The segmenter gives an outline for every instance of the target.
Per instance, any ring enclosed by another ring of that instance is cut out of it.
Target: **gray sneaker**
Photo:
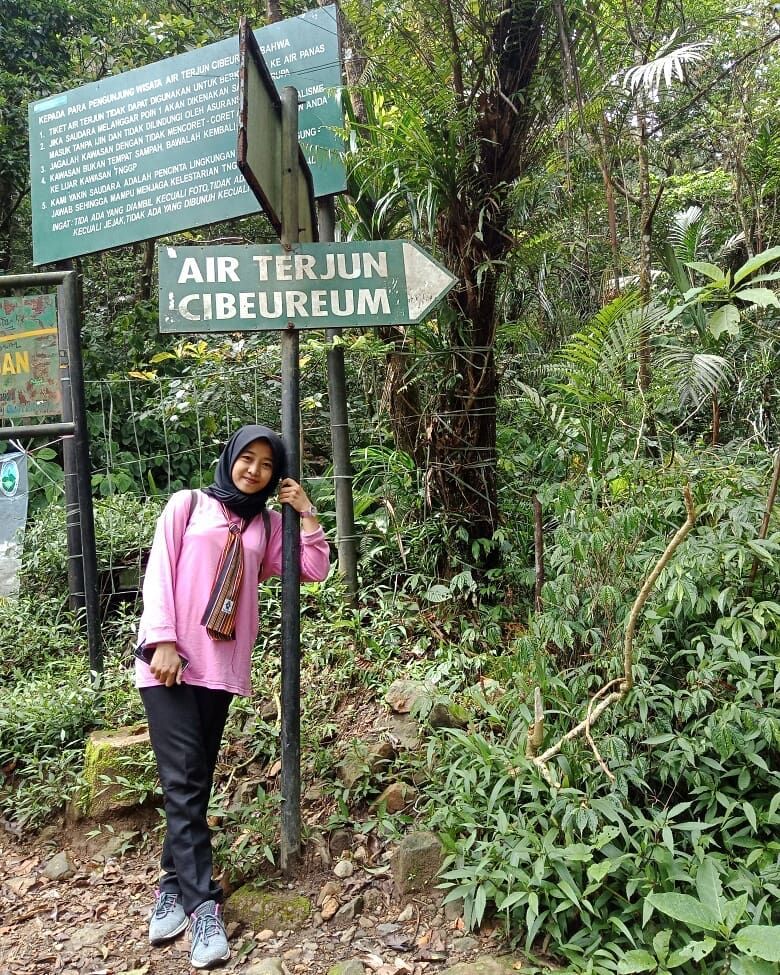
[[[212,968],[228,960],[230,955],[226,932],[221,916],[221,907],[212,899],[200,905],[191,916],[191,940],[190,963],[196,969]]]
[[[149,928],[149,942],[153,945],[162,944],[172,939],[184,931],[187,926],[188,920],[176,894],[168,892],[162,892],[157,890],[155,906],[150,919]]]

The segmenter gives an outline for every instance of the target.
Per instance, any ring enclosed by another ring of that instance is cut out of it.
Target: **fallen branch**
[[[591,728],[605,711],[626,696],[633,685],[633,641],[639,616],[659,576],[695,524],[696,514],[690,488],[686,485],[684,494],[687,516],[685,521],[672,538],[645,581],[635,600],[630,613],[624,641],[623,660],[623,675],[609,682],[597,691],[589,701],[586,717],[540,755],[537,750],[541,745],[536,730],[541,723],[539,715],[535,715],[535,721],[529,730],[527,753],[548,783],[555,786],[556,781],[548,766],[549,760],[559,753],[565,743],[581,735],[586,737],[601,767],[610,779],[615,779],[599,752],[592,737]],[[610,690],[616,686],[618,690]]]

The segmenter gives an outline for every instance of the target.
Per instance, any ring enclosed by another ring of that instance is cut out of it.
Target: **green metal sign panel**
[[[12,297],[0,297],[0,419],[15,420],[21,418],[60,415],[61,409],[56,305],[54,293],[36,296]]]
[[[238,122],[238,41],[235,37],[30,104],[29,117],[34,263],[48,263],[257,212],[258,203],[235,164]],[[342,126],[340,55],[335,6],[326,6],[255,31],[255,36],[277,87],[296,86],[300,95],[299,138],[313,177],[316,197],[343,192],[346,185],[339,130]]]
[[[298,328],[327,328],[416,322],[422,319],[458,280],[415,243],[400,241],[302,244],[287,251],[281,245],[159,248],[160,332],[209,332]]]
[[[245,18],[241,19],[239,35],[239,121],[237,162],[239,169],[274,227],[279,237],[283,236],[282,200],[283,194],[283,154],[282,149],[283,113],[281,99],[261,52]],[[311,171],[299,143],[297,152],[298,162],[295,176],[297,189],[298,240],[313,243],[317,238],[317,220]]]

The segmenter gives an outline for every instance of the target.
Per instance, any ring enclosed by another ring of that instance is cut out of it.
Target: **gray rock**
[[[392,711],[398,714],[410,712],[419,703],[431,697],[432,691],[431,686],[421,681],[400,679],[393,682],[388,689],[384,699]]]
[[[350,849],[352,842],[352,835],[350,831],[345,829],[336,829],[330,835],[329,844],[329,848],[332,858],[338,858],[346,850]]]
[[[401,842],[391,862],[393,876],[397,893],[402,896],[409,893],[422,890],[433,883],[441,867],[443,856],[443,848],[441,842],[434,833],[426,831],[409,833]]]
[[[387,813],[393,813],[398,812],[402,810],[417,798],[417,790],[411,785],[405,782],[393,782],[371,803],[371,808],[375,808],[384,803]]]
[[[365,970],[363,965],[358,958],[353,958],[345,961],[339,962],[333,966],[328,971],[328,975],[365,975]]]
[[[138,831],[127,830],[117,833],[100,834],[88,843],[88,849],[92,860],[99,861],[122,855],[132,847],[133,842],[140,839],[140,835]]]
[[[351,921],[363,911],[363,897],[358,895],[340,907],[336,914],[336,921]]]
[[[429,725],[434,728],[455,728],[462,729],[467,727],[469,720],[469,715],[463,708],[458,705],[452,703],[448,704],[440,701],[434,704],[428,716]]]
[[[110,933],[114,931],[114,925],[107,923],[100,924],[81,924],[75,929],[68,942],[69,946],[74,950],[100,945]]]
[[[475,938],[467,936],[465,936],[453,942],[453,947],[456,953],[461,954],[467,954],[475,950],[479,947],[479,940]]]
[[[517,970],[515,966],[518,959],[512,956],[503,956],[499,958],[488,956],[481,956],[467,962],[461,962],[442,971],[439,975],[516,975]]]
[[[74,876],[76,871],[76,867],[70,855],[67,851],[61,851],[53,856],[46,864],[42,871],[44,877],[53,881],[67,880]]]
[[[457,898],[444,904],[444,912],[445,918],[449,921],[453,921],[459,918],[463,915],[464,905],[462,898]]]
[[[252,963],[246,971],[246,975],[284,975],[281,958],[275,957],[269,957]]]
[[[361,779],[368,778],[370,774],[369,747],[367,743],[357,740],[350,747],[338,767],[337,773],[340,780],[348,789],[352,789]]]
[[[340,879],[345,879],[351,876],[354,872],[354,865],[350,859],[340,859],[335,865],[333,871],[336,877]]]
[[[392,714],[382,716],[375,725],[376,730],[386,735],[390,741],[398,750],[407,751],[415,751],[420,745],[420,731],[419,722],[409,714]]]
[[[296,894],[292,891],[271,892],[260,887],[248,884],[241,887],[226,900],[225,907],[225,923],[240,923],[250,930],[257,931],[267,928],[275,930],[296,930],[302,928],[312,913],[312,903],[305,897]]]

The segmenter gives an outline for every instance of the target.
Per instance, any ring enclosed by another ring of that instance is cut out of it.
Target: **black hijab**
[[[258,425],[245,425],[235,432],[227,442],[221,453],[218,461],[213,485],[204,489],[204,493],[223,503],[229,510],[249,521],[264,510],[267,500],[274,492],[280,480],[285,475],[286,457],[284,446],[279,436],[267,427]],[[266,441],[270,446],[273,457],[273,475],[265,488],[254,494],[247,494],[238,489],[233,482],[231,472],[237,459],[248,445],[258,439]]]

